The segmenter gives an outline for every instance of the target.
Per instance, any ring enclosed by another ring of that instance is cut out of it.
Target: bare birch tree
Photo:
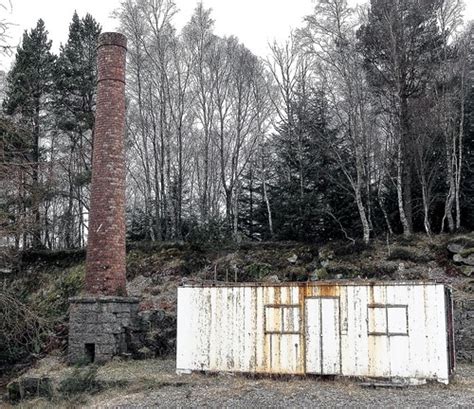
[[[336,141],[328,141],[327,145],[340,165],[349,184],[359,213],[359,217],[362,225],[364,242],[368,243],[370,239],[369,213],[367,199],[364,195],[364,191],[369,190],[370,176],[372,136],[374,131],[367,83],[366,83],[362,57],[357,50],[356,45],[354,10],[348,7],[346,0],[326,0],[318,2],[312,15],[306,18],[307,25],[300,33],[302,43],[307,54],[312,57],[320,77],[325,86],[335,120],[334,126],[339,130]],[[353,158],[353,162],[348,163],[341,153],[344,148],[350,151],[349,157]]]

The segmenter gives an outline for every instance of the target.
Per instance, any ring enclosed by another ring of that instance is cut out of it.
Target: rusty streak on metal
[[[337,281],[269,284],[242,283],[213,286],[183,286],[178,289],[178,332],[177,369],[185,371],[191,370],[224,371],[281,374],[338,374],[352,376],[399,377],[437,379],[447,383],[452,365],[448,352],[453,355],[446,339],[438,335],[450,332],[447,312],[449,308],[448,297],[443,294],[450,289],[434,282],[360,282]]]

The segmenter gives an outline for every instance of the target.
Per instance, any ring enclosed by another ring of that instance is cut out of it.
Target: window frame
[[[409,336],[409,329],[408,304],[387,304],[375,303],[373,304],[368,304],[367,317],[367,330],[369,336],[388,336],[386,337],[395,336]],[[405,309],[406,328],[406,332],[393,332],[389,331],[389,309],[396,309]],[[368,323],[369,323],[369,319],[370,309],[374,309],[376,308],[385,309],[385,332],[370,331]]]
[[[298,335],[302,334],[302,325],[301,306],[298,304],[264,304],[264,334],[269,334],[292,335]],[[273,308],[280,309],[281,331],[267,330],[267,308]],[[294,330],[285,330],[285,322],[284,315],[285,309],[297,309],[298,313],[298,331]]]

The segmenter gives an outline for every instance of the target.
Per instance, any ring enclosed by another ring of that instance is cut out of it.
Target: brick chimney
[[[129,355],[134,348],[131,336],[136,329],[139,300],[131,297],[126,297],[125,209],[125,176],[124,151],[126,38],[120,33],[102,33],[99,38],[97,53],[98,69],[97,96],[97,105],[93,144],[92,180],[86,267],[86,295],[70,298],[69,321],[69,341],[68,354],[70,363],[88,362],[104,362],[117,355]]]
[[[97,51],[98,78],[97,87],[97,104],[93,143],[92,181],[86,266],[86,290],[88,294],[99,295],[126,295],[125,234],[125,174],[124,151],[125,109],[125,91],[126,37],[118,33],[104,33],[100,35]]]

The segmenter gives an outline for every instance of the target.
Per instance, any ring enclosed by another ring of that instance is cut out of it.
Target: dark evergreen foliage
[[[48,33],[41,18],[34,29],[24,33],[21,45],[17,50],[13,67],[8,74],[6,94],[3,104],[5,113],[12,116],[29,137],[29,141],[26,147],[29,160],[28,167],[28,179],[23,178],[24,188],[28,193],[30,200],[30,208],[33,220],[31,223],[32,247],[39,247],[43,245],[41,235],[41,221],[40,206],[47,194],[47,188],[42,185],[40,169],[44,149],[42,145],[42,139],[50,126],[48,111],[51,101],[55,57],[51,52],[51,42],[48,38]]]
[[[474,51],[472,48],[471,51],[470,78],[468,89],[465,108],[466,112],[464,128],[464,147],[463,151],[464,165],[464,171],[462,175],[462,208],[461,210],[465,228],[469,230],[474,230],[474,59],[473,55]]]
[[[61,46],[60,52],[55,69],[55,108],[58,120],[58,127],[73,138],[92,130],[94,123],[96,74],[96,50],[98,37],[101,31],[101,27],[89,13],[82,20],[75,11],[69,30],[69,36],[65,45]],[[74,138],[71,142],[75,142]]]

